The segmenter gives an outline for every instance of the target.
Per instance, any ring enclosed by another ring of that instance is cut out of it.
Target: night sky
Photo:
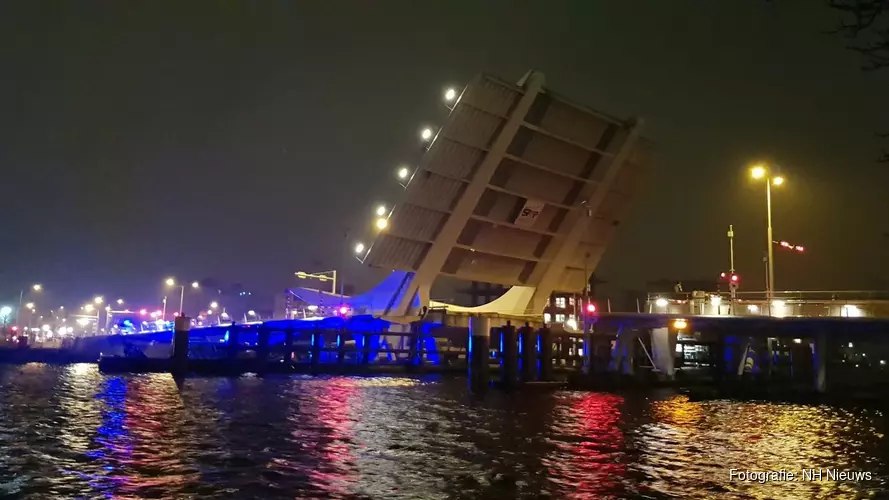
[[[146,301],[160,296],[162,278],[172,274],[184,280],[211,278],[271,293],[291,284],[293,271],[339,268],[345,248],[344,231],[370,224],[374,204],[398,201],[394,167],[417,156],[416,133],[425,124],[440,124],[447,113],[440,96],[448,85],[463,85],[481,70],[515,81],[532,67],[545,72],[549,87],[580,102],[623,116],[641,115],[659,151],[654,171],[598,270],[616,295],[623,288],[643,288],[645,280],[709,278],[728,268],[727,225],[735,224],[737,266],[745,289],[763,289],[761,256],[765,248],[765,187],[747,180],[745,167],[759,158],[777,161],[789,183],[774,195],[775,236],[808,247],[807,255],[776,254],[776,284],[778,289],[870,289],[887,285],[889,274],[877,260],[888,258],[889,166],[875,163],[881,145],[874,132],[889,130],[889,72],[863,73],[858,55],[845,49],[847,41],[824,33],[838,24],[838,14],[816,0],[692,2],[521,1],[43,2],[25,0],[0,4],[0,162],[2,166],[0,300],[17,301],[20,288],[39,281],[56,302],[82,301],[97,293]],[[369,287],[377,275],[349,258],[348,280]]]

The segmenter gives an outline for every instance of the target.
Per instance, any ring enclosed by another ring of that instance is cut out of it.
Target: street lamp
[[[80,318],[85,320],[81,323],[84,327],[90,319],[93,318],[92,313],[95,310],[95,333],[97,336],[100,332],[100,317],[102,309],[95,306],[102,304],[104,298],[100,297],[95,297],[92,303],[88,303],[81,307],[84,311],[90,315],[85,318]],[[80,323],[80,320],[77,321]]]
[[[19,322],[19,317],[22,310],[23,302],[25,295],[26,289],[22,289],[20,292],[19,308],[16,311],[16,315],[15,322],[18,326]],[[33,284],[29,289],[35,292],[40,292],[44,289],[41,284]]]
[[[756,165],[751,168],[751,177],[758,180],[765,179],[766,189],[767,223],[767,265],[768,271],[766,287],[767,297],[770,304],[775,290],[774,278],[773,237],[771,199],[771,185],[780,186],[784,184],[785,178],[781,176],[772,176],[768,168],[764,165]]]
[[[169,287],[174,287],[178,286],[180,289],[180,301],[179,314],[183,314],[184,302],[184,292],[186,284],[178,285],[173,277],[165,279],[165,284]],[[200,286],[199,282],[193,281],[190,286],[195,289],[199,288]]]

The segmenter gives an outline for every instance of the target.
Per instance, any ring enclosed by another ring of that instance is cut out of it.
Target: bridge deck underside
[[[638,187],[648,165],[653,144],[641,138],[625,158],[613,182],[604,183],[608,165],[628,137],[628,123],[576,105],[546,90],[537,95],[489,179],[482,179],[484,189],[454,242],[438,242],[450,248],[438,274],[506,285],[537,285],[543,268],[552,263],[552,249],[562,243],[582,212],[585,218],[583,235],[558,272],[555,290],[579,290],[587,278],[583,274],[595,268]],[[482,75],[465,89],[446,122],[430,146],[406,188],[405,199],[390,213],[388,228],[377,236],[364,261],[371,266],[417,272],[470,183],[478,181],[478,170],[524,94],[524,88]],[[607,190],[603,201],[591,215],[581,203],[598,190]]]

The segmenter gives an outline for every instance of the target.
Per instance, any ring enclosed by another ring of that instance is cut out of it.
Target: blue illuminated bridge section
[[[225,343],[232,328],[239,331],[239,340],[246,343],[255,343],[260,327],[264,326],[271,331],[269,342],[272,345],[283,343],[288,330],[296,334],[303,333],[308,334],[315,331],[343,331],[353,334],[384,334],[389,330],[390,322],[368,315],[345,317],[332,317],[308,320],[303,319],[293,320],[275,320],[263,322],[248,323],[192,328],[189,333],[190,343],[212,342]],[[107,338],[115,338],[127,342],[145,342],[168,343],[172,342],[172,330],[113,336]],[[423,326],[427,331],[439,325],[431,323]]]

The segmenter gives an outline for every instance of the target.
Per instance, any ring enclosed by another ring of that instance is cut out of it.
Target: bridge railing
[[[800,300],[811,301],[815,300],[830,301],[846,301],[850,302],[875,300],[882,301],[889,301],[889,290],[863,290],[859,291],[851,290],[825,290],[821,291],[773,291],[773,300]],[[647,301],[654,301],[660,298],[671,300],[690,300],[704,296],[717,295],[723,297],[730,297],[730,291],[714,291],[667,292],[657,293],[647,293]],[[768,291],[737,291],[734,296],[740,300],[756,300],[763,301],[768,300]]]
[[[889,317],[889,292],[885,291],[775,291],[771,302],[765,291],[737,292],[733,302],[730,292],[705,292],[701,291],[648,294],[644,313],[669,313],[699,315],[735,315],[744,316],[755,315],[819,317],[828,316],[851,317]]]

